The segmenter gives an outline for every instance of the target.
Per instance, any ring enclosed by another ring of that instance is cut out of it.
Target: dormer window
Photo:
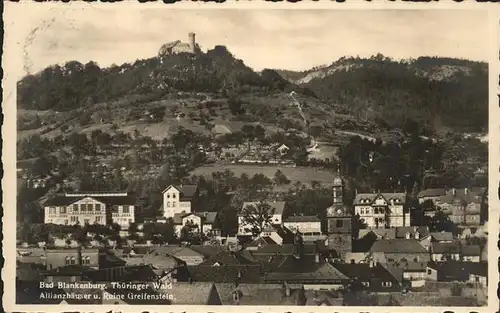
[[[391,287],[392,286],[392,282],[382,282],[382,286],[385,287]]]
[[[411,235],[408,231],[405,236],[406,239],[410,239],[411,237]]]
[[[240,300],[240,296],[238,291],[234,291],[233,294],[233,301],[237,301],[236,302]]]

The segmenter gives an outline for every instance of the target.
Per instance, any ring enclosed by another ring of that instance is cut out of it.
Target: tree
[[[246,230],[252,232],[253,235],[259,235],[263,230],[266,226],[271,224],[273,214],[275,209],[266,202],[259,202],[255,204],[248,205],[243,208],[241,213],[242,215],[243,224],[245,224],[247,228]]]
[[[291,182],[287,177],[282,171],[278,169],[275,173],[274,177],[274,181],[276,185],[287,185]]]

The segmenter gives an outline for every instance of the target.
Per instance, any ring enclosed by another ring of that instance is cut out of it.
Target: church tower
[[[333,249],[335,249],[342,259],[344,258],[346,253],[352,251],[352,215],[348,207],[344,205],[343,199],[344,189],[344,182],[341,176],[339,168],[338,175],[333,182],[333,192],[332,205],[328,207],[326,212],[327,224],[328,246]]]

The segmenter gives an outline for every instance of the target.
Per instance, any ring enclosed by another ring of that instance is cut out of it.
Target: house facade
[[[128,193],[115,192],[117,193],[71,193],[61,194],[47,201],[44,205],[44,220],[47,224],[70,225],[76,225],[95,224],[106,225],[112,223],[117,223],[123,228],[127,228],[131,223],[135,222],[135,198]]]
[[[74,248],[61,248],[57,249],[47,249],[45,253],[45,263],[48,270],[56,269],[60,267],[75,265],[85,266],[97,269],[99,266],[99,262],[100,250],[93,248],[88,249]]]
[[[197,195],[198,191],[197,186],[193,185],[187,185],[177,186],[171,185],[164,189],[162,193],[163,197],[163,201],[162,206],[159,210],[163,212],[163,218],[173,218],[175,214],[183,213],[187,214],[192,212],[192,202]]]
[[[450,220],[456,224],[460,225],[479,226],[481,223],[481,207],[483,199],[482,194],[468,189],[457,189],[453,188],[438,200],[438,206],[445,212],[450,213]]]
[[[180,236],[183,228],[185,227],[189,227],[190,231],[196,233],[202,233],[207,235],[215,231],[214,226],[215,221],[217,214],[216,212],[200,212],[196,213],[176,213],[173,218],[174,226],[177,236]]]
[[[355,214],[359,214],[360,218],[364,220],[368,227],[379,228],[410,226],[410,215],[407,211],[407,199],[405,193],[375,193],[371,194],[367,193],[363,193],[355,195],[354,204]]]
[[[283,225],[287,228],[294,232],[298,231],[305,236],[310,235],[321,235],[321,220],[316,216],[289,216],[283,221]]]
[[[244,202],[240,213],[238,213],[238,235],[245,236],[252,235],[252,227],[255,225],[248,220],[255,218],[259,218],[257,213],[252,213],[253,209],[258,210],[260,203],[256,202]],[[282,201],[272,201],[265,204],[270,206],[270,211],[265,214],[270,216],[268,221],[262,221],[262,225],[257,225],[263,230],[266,226],[275,225],[283,225],[283,214],[286,206],[286,202]]]

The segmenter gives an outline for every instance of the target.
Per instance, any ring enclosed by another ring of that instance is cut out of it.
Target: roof
[[[276,270],[266,275],[265,281],[270,282],[308,283],[319,283],[323,282],[336,283],[340,283],[349,279],[346,275],[341,272],[332,265],[328,263],[321,262],[317,263],[314,256],[303,256],[297,259],[293,256],[288,256],[278,267]]]
[[[152,253],[137,257],[133,257],[123,258],[126,262],[127,266],[140,265],[151,265],[155,269],[172,269],[180,265],[179,260],[165,253],[152,252]]]
[[[239,252],[229,251],[221,251],[216,255],[212,257],[200,264],[198,265],[205,265],[214,266],[215,263],[218,266],[225,265],[223,266],[236,265],[245,265],[252,264],[252,262],[246,258],[242,256]]]
[[[369,281],[373,279],[379,279],[383,281],[400,281],[400,279],[394,277],[393,273],[385,267],[378,263],[371,267],[371,265],[367,263],[357,263],[353,264],[347,263],[334,263],[333,266],[342,273],[351,279],[363,281]]]
[[[172,283],[172,287],[167,292],[173,296],[172,304],[177,305],[209,305],[210,296],[215,288],[213,282],[193,282],[189,283],[185,282],[176,282]]]
[[[441,242],[433,242],[431,246],[431,250],[433,254],[444,254],[449,253],[456,254],[460,253],[460,247],[458,243],[456,242],[447,243]]]
[[[273,214],[283,214],[285,208],[286,202],[284,201],[273,201],[271,202],[264,202],[267,204],[273,209]],[[244,202],[242,208],[243,208],[242,212],[238,213],[239,216],[244,215],[244,209],[250,206],[256,206],[260,204],[259,202]]]
[[[426,270],[427,266],[427,262],[399,262],[397,263],[391,263],[391,266],[402,269],[405,272],[423,272]]]
[[[189,248],[194,251],[201,254],[202,255],[207,258],[210,258],[215,256],[219,253],[223,251],[227,251],[227,247],[225,246],[204,245],[190,245]]]
[[[269,256],[272,255],[292,255],[294,251],[294,245],[292,244],[275,245],[269,244],[271,245],[265,245],[251,252],[254,257],[261,255]],[[321,247],[316,244],[317,243],[311,244],[307,243],[303,245],[303,253],[307,255],[308,254],[314,254],[319,251],[321,251]]]
[[[444,188],[434,188],[432,189],[426,189],[419,192],[418,195],[419,198],[426,197],[435,197],[444,196],[446,193],[446,189]]]
[[[378,236],[376,237],[387,239],[395,239],[396,237],[396,229],[394,228],[375,228],[371,229],[360,229],[359,232],[358,238],[362,238],[369,234],[369,233],[373,233]]]
[[[468,204],[471,203],[481,203],[482,201],[482,194],[474,191],[463,189],[453,189],[447,191],[446,195],[440,197],[439,200],[440,203],[446,203],[450,204],[455,203],[458,201],[463,202]],[[453,194],[453,190],[455,190],[455,195]]]
[[[465,256],[480,256],[481,254],[481,250],[480,246],[476,245],[462,245],[461,248],[461,254]]]
[[[235,283],[236,281],[250,283],[257,283],[261,282],[261,276],[262,272],[260,264],[247,264],[245,265],[221,265],[219,266],[207,265],[187,266],[188,277],[189,276],[193,282],[207,282],[230,283]]]
[[[420,227],[414,226],[407,226],[403,227],[396,227],[396,238],[406,238],[406,234],[409,233],[411,236],[411,238],[415,238],[415,235],[418,231],[419,235],[419,239],[421,239],[429,235],[429,227],[427,226],[418,226]]]
[[[297,305],[300,301],[299,293],[302,292],[302,288],[290,288],[290,296],[286,296],[285,288],[283,284],[237,284],[239,285],[228,283],[216,283],[215,286],[221,299],[222,305],[237,305],[235,304],[244,305]],[[233,300],[233,295],[236,291],[239,295],[239,299],[237,303]]]
[[[130,195],[124,196],[63,196],[59,195],[46,201],[44,205],[47,206],[67,206],[72,204],[82,199],[87,198],[91,198],[99,202],[103,203],[107,205],[135,205],[136,201],[135,197]]]
[[[79,276],[84,275],[90,272],[95,271],[92,268],[80,265],[70,265],[61,267],[46,271],[41,274],[44,276]]]
[[[384,240],[379,240],[374,243],[371,248],[369,252],[397,253],[427,253],[426,249],[416,240],[410,239],[382,239]]]
[[[273,245],[277,245],[277,244],[271,237],[267,236],[261,236],[263,237],[259,237],[247,244],[246,247],[260,247],[263,245],[269,245],[269,244]]]
[[[173,188],[177,189],[180,193],[181,202],[182,201],[189,200],[193,198],[195,196],[198,189],[198,186],[194,185],[182,185],[178,186],[174,185],[170,185],[162,191],[162,195],[164,193],[171,188]]]
[[[470,273],[471,274],[486,277],[488,276],[488,266],[487,262],[466,262],[448,261],[446,262],[429,262],[428,267],[434,269],[438,271],[438,275],[444,280],[456,280],[458,279],[467,280]]]
[[[166,246],[156,247],[148,253],[153,254],[158,253],[158,255],[168,255],[181,259],[182,261],[184,257],[196,257],[201,258],[205,257],[201,254],[187,247],[183,247],[170,245],[171,246]]]
[[[332,306],[343,306],[344,302],[342,295],[339,291],[325,290],[305,290],[305,294],[307,301],[305,305],[308,306],[319,306],[323,305]]]
[[[402,204],[406,203],[406,194],[404,193],[357,193],[353,202],[354,205],[363,205],[372,204],[374,200],[380,196],[384,198],[387,202],[389,202],[393,199],[397,202],[398,200],[400,204]]]
[[[433,239],[434,240],[439,242],[440,241],[452,241],[453,239],[453,233],[449,232],[441,231],[443,232],[431,232],[430,235]]]
[[[316,216],[289,216],[282,222],[287,223],[291,223],[308,222],[320,222],[320,219]]]
[[[216,222],[217,214],[219,213],[215,212],[196,212],[195,214],[203,219],[203,223],[206,224],[214,224],[215,220]]]

